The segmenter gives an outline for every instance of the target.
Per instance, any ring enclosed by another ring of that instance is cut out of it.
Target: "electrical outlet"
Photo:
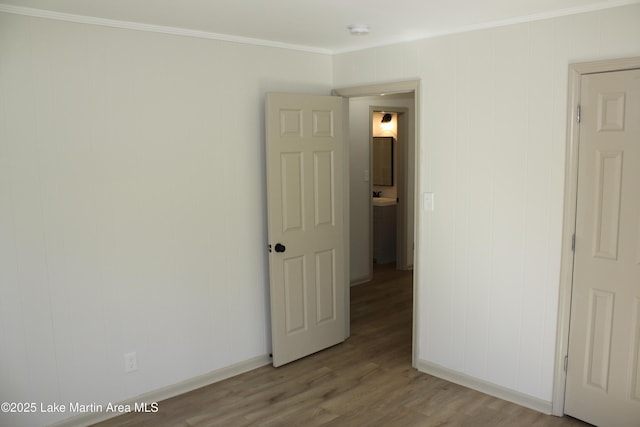
[[[136,352],[129,352],[131,353],[127,353],[124,355],[125,363],[125,372],[129,373],[132,372],[136,371],[138,369],[137,362],[137,356]]]

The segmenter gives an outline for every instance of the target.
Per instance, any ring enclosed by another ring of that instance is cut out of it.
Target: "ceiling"
[[[0,0],[0,11],[129,28],[135,28],[291,48],[326,53],[338,53],[464,31],[571,14],[640,2],[640,0],[378,0]],[[368,35],[352,36],[346,28],[353,24],[367,24],[371,30]]]

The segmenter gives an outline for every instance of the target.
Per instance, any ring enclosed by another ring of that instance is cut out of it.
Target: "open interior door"
[[[342,98],[333,96],[316,96],[293,94],[271,93],[266,96],[266,143],[270,288],[273,365],[277,367],[344,341],[347,335],[345,298],[346,265],[344,229],[344,150]]]

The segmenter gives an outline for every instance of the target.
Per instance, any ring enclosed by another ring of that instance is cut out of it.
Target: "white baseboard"
[[[534,410],[546,414],[552,414],[552,402],[543,400],[514,390],[491,383],[441,366],[424,360],[418,359],[417,368],[420,371],[475,390]]]
[[[129,405],[133,407],[136,402],[144,402],[148,403],[161,401],[229,378],[272,363],[268,355],[263,355],[186,380],[178,383],[145,393],[130,399],[118,403],[118,404]],[[82,427],[100,422],[123,414],[121,413],[113,413],[97,412],[72,417],[52,425],[51,427]]]
[[[355,286],[366,283],[370,282],[372,279],[372,277],[370,275],[355,279],[350,282],[350,286]]]

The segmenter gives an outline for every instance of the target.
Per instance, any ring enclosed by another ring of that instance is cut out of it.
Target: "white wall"
[[[565,160],[565,136],[568,63],[640,55],[640,4],[601,11],[454,35],[334,56],[334,85],[341,87],[404,79],[421,78],[419,162],[419,192],[435,192],[435,213],[419,213],[418,302],[418,357],[423,365],[435,365],[519,392],[547,403],[551,401],[556,330]]]
[[[407,140],[415,140],[414,109],[414,99],[410,97],[396,98],[392,96],[384,97],[362,97],[350,98],[349,105],[350,137],[349,141],[350,171],[350,272],[352,283],[358,283],[370,278],[370,268],[371,264],[370,253],[370,216],[371,194],[370,182],[364,180],[364,170],[370,170],[370,137],[371,125],[369,117],[371,106],[407,108],[408,112],[408,131]],[[411,145],[408,157],[407,173],[409,177],[408,193],[411,194],[413,190],[414,162],[415,156]],[[413,245],[413,215],[409,215],[413,210],[413,199],[407,201],[408,220],[408,237],[407,246],[412,249]],[[413,253],[411,249],[408,253],[410,258]],[[411,258],[408,263],[413,264]]]
[[[331,56],[40,19],[0,13],[0,401],[113,403],[222,368],[269,354],[270,342],[268,315],[263,107],[264,92],[280,90],[328,94],[331,87]],[[1,425],[43,425],[71,415],[66,413],[17,418],[0,413]],[[124,352],[137,351],[139,371],[124,373]]]

